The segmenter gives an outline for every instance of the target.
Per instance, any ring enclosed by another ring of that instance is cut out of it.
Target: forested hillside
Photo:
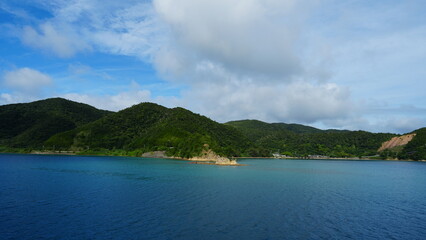
[[[110,113],[109,111],[99,110],[89,105],[75,102],[59,98],[52,98],[44,100],[28,103],[4,105],[0,107],[0,145],[9,147],[30,148],[40,148],[47,139],[53,135],[62,132],[73,129],[98,119]]]
[[[267,123],[255,120],[242,120],[225,123],[228,125],[235,127],[243,133],[259,147],[283,154],[289,156],[321,155],[333,157],[351,157],[375,155],[383,142],[392,138],[396,134],[372,133],[363,131],[331,130],[322,130],[311,127],[295,124],[273,123]]]
[[[72,151],[82,154],[96,154],[138,156],[150,151],[164,151],[170,156],[188,158],[199,155],[207,147],[222,156],[235,157],[271,157],[273,153],[296,157],[305,157],[309,155],[319,155],[333,157],[356,157],[376,155],[382,143],[400,135],[385,133],[373,133],[362,131],[332,130],[324,130],[298,124],[274,123],[267,123],[255,120],[234,121],[223,124],[218,123],[208,118],[182,108],[168,108],[152,103],[142,103],[123,110],[116,113],[100,110],[88,105],[59,98],[55,98],[29,103],[0,106],[0,151],[15,151],[16,149],[28,152],[32,150],[62,151]],[[426,128],[413,131],[417,134],[412,141],[393,152],[385,151],[381,152],[382,157],[395,157],[418,160],[426,158]]]
[[[423,160],[426,160],[426,128],[422,128],[412,132],[416,134],[412,140],[403,148],[398,157],[401,159]]]
[[[97,151],[122,150],[132,155],[139,155],[144,152],[161,150],[166,151],[169,155],[188,158],[196,155],[200,153],[204,145],[208,144],[210,148],[220,155],[233,156],[244,156],[247,149],[250,149],[251,144],[246,137],[234,128],[213,121],[205,117],[191,112],[182,108],[175,108],[171,109],[152,103],[142,103],[116,113],[107,116],[94,122],[67,132],[56,135],[52,137],[45,143],[47,147],[59,149],[68,149]]]

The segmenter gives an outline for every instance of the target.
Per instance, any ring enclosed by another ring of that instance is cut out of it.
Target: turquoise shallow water
[[[426,164],[413,162],[305,160],[240,160],[249,166],[231,167],[189,164],[178,160],[102,157],[19,155],[0,155],[0,239],[307,239],[426,239]]]

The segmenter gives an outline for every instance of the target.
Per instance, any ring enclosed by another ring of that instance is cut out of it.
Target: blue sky
[[[61,97],[90,104],[102,109],[119,110],[144,101],[155,102],[169,107],[180,106],[222,122],[241,119],[257,119],[269,122],[293,122],[312,125],[317,127],[404,133],[426,126],[426,43],[426,2],[411,0],[404,1],[272,0],[166,0],[140,1],[134,0],[113,1],[103,0],[5,0],[0,3],[0,104],[25,102],[52,97]]]

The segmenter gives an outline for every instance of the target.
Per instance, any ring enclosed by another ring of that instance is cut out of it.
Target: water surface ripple
[[[0,155],[0,239],[411,239],[426,239],[426,164],[414,162],[303,160],[286,160],[260,159],[240,160],[249,166],[237,167],[227,167],[191,164],[175,160],[108,157],[18,155]]]

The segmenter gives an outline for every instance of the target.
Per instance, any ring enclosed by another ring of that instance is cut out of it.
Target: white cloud
[[[154,5],[160,19],[171,29],[168,33],[172,43],[161,49],[155,56],[155,64],[160,73],[168,79],[183,82],[190,85],[191,89],[185,92],[182,100],[189,108],[222,121],[245,118],[254,118],[270,121],[291,121],[309,123],[337,117],[347,117],[349,112],[357,109],[350,97],[350,89],[326,82],[330,74],[325,67],[330,58],[327,48],[320,43],[308,44],[310,40],[303,38],[304,21],[307,13],[315,3],[311,1],[262,1],[254,0],[244,1],[240,0],[228,1],[197,1],[185,0],[177,3],[169,0],[155,0]]]
[[[2,1],[1,3],[0,1],[0,10],[5,12],[7,13],[23,19],[31,19],[31,18],[24,10],[20,9],[16,9],[10,6],[6,2]]]
[[[305,8],[309,8],[309,1],[277,0],[262,1],[258,0],[226,0],[210,1],[204,0],[200,1],[186,0],[179,1],[179,5],[170,0],[155,0],[154,6],[161,19],[170,27],[179,54],[184,53],[183,58],[193,58],[196,62],[208,61],[218,64],[230,71],[250,75],[256,74],[282,78],[280,80],[286,80],[291,76],[302,72],[304,67],[300,65],[300,58],[299,31]]]
[[[44,91],[49,88],[53,85],[53,79],[48,75],[37,70],[29,68],[21,68],[11,71],[6,71],[2,77],[1,86],[4,87],[0,93],[0,104],[7,104],[33,101],[42,98]]]
[[[318,119],[324,120],[339,117],[345,117],[350,115],[351,112],[357,108],[352,105],[347,89],[341,88],[334,84],[313,84],[305,82],[297,82],[290,84],[265,84],[261,86],[256,83],[234,81],[236,82],[229,84],[204,83],[199,85],[189,92],[184,93],[183,100],[185,105],[196,111],[209,116],[214,116],[215,120],[224,121],[243,119],[257,119],[267,121],[279,121],[305,123],[312,123],[318,121]]]
[[[399,118],[390,119],[384,123],[383,128],[382,126],[383,131],[387,131],[391,130],[393,132],[403,133],[407,133],[412,131],[426,126],[426,120],[421,118],[409,117],[397,117]]]
[[[73,93],[61,94],[57,97],[63,97],[74,101],[87,103],[98,108],[107,110],[118,111],[136,104],[143,102],[151,102],[155,100],[151,96],[151,92],[143,88],[135,82],[133,82],[128,86],[129,90],[127,91],[120,92],[116,94],[106,95],[97,95],[89,94]]]
[[[16,92],[8,93],[0,93],[0,105],[10,104],[19,103],[30,102],[42,99],[40,97],[40,96],[28,94],[24,92],[14,91]]]
[[[14,96],[10,95],[12,94],[5,93],[1,93],[0,96],[0,105],[12,103],[15,103],[16,102]]]
[[[380,117],[376,118],[374,117],[372,118],[364,116],[361,117],[353,116],[350,118],[345,118],[325,120],[323,125],[318,127],[325,128],[329,128],[329,126],[333,126],[333,128],[341,129],[356,130],[362,129],[362,130],[374,132],[386,132],[403,134],[411,132],[415,130],[426,126],[426,119],[417,117],[397,116],[390,117],[386,118]]]
[[[59,95],[59,96],[73,101],[82,102],[96,107],[102,109],[114,111],[118,111],[136,104],[143,102],[147,102],[152,101],[150,92],[146,90],[139,90],[137,91],[127,92],[123,92],[113,95],[94,95],[75,93],[71,93]]]
[[[78,52],[90,49],[90,46],[85,42],[80,39],[73,31],[69,29],[63,29],[68,27],[66,25],[58,26],[54,26],[51,22],[47,22],[40,25],[38,30],[33,28],[34,27],[27,26],[22,29],[22,33],[21,38],[24,44],[36,48],[41,49],[48,52],[56,55],[63,58],[71,57]],[[62,28],[59,32],[58,28]]]
[[[20,68],[16,70],[6,72],[3,76],[3,84],[8,87],[14,90],[26,92],[35,92],[39,91],[43,87],[51,85],[53,82],[51,77],[45,74],[33,69],[27,68]]]
[[[62,57],[68,57],[91,48],[106,53],[137,57],[152,64],[164,79],[188,86],[182,96],[173,98],[172,102],[222,121],[244,118],[257,118],[268,121],[290,121],[322,124],[326,126],[371,129],[402,129],[403,116],[390,116],[389,124],[378,120],[385,115],[369,111],[373,106],[366,99],[370,98],[386,102],[392,105],[423,101],[423,85],[425,50],[423,42],[426,28],[421,22],[406,24],[405,20],[412,10],[408,11],[406,6],[416,6],[416,4],[390,4],[376,3],[374,10],[369,9],[370,1],[345,2],[334,0],[215,0],[153,0],[149,3],[136,0],[112,1],[90,0],[40,0],[50,7],[54,17],[39,26],[38,30],[28,26],[24,29],[22,39],[29,45],[37,48],[46,49]],[[152,97],[150,92],[141,89],[99,97],[76,94],[74,98],[83,98],[97,106],[111,105],[116,110],[145,99],[165,104],[168,98]],[[78,66],[69,68],[75,73],[87,74],[88,70]],[[411,115],[406,122],[415,123]],[[407,87],[406,81],[418,87]],[[425,119],[423,113],[415,117]]]
[[[183,106],[222,121],[240,118],[258,117],[264,120],[313,122],[337,116],[345,116],[351,104],[349,90],[327,82],[326,70],[322,69],[323,61],[314,44],[312,48],[303,37],[304,21],[315,1],[275,0],[220,0],[216,1],[198,0],[183,0],[178,2],[167,0],[154,0],[152,4],[129,1],[119,4],[108,2],[101,4],[96,0],[82,0],[78,1],[60,2],[54,9],[55,17],[41,26],[43,40],[57,38],[56,25],[69,26],[69,32],[78,33],[83,40],[99,50],[114,54],[134,56],[153,63],[161,76],[171,81],[186,84],[189,88],[178,101]],[[108,101],[93,100],[87,96],[83,97],[101,107],[100,102],[110,102],[115,110],[149,96],[132,93],[107,96]],[[69,44],[65,41],[53,51],[68,57],[78,51],[78,47]],[[316,59],[318,64],[306,64],[306,57]],[[79,72],[88,70],[72,66],[70,70]],[[215,109],[210,108],[213,102],[218,105]],[[33,35],[35,30],[27,30]],[[319,103],[326,107],[318,108]],[[76,98],[84,96],[72,95]]]
[[[198,63],[207,61],[221,66],[232,72],[247,75],[267,76],[271,80],[287,81],[306,70],[301,63],[301,57],[307,50],[300,33],[306,13],[312,5],[312,1],[278,0],[232,0],[206,1],[181,0],[177,5],[175,1],[163,0],[154,0],[152,4],[129,0],[117,4],[113,2],[102,2],[95,0],[81,0],[77,1],[55,1],[53,9],[55,17],[40,25],[40,32],[26,26],[22,39],[29,45],[50,50],[63,57],[71,56],[77,52],[90,48],[87,44],[99,50],[111,53],[138,57],[147,61],[154,61],[160,71],[171,72],[170,66],[175,58],[174,65],[183,67],[182,71],[189,74]]]

